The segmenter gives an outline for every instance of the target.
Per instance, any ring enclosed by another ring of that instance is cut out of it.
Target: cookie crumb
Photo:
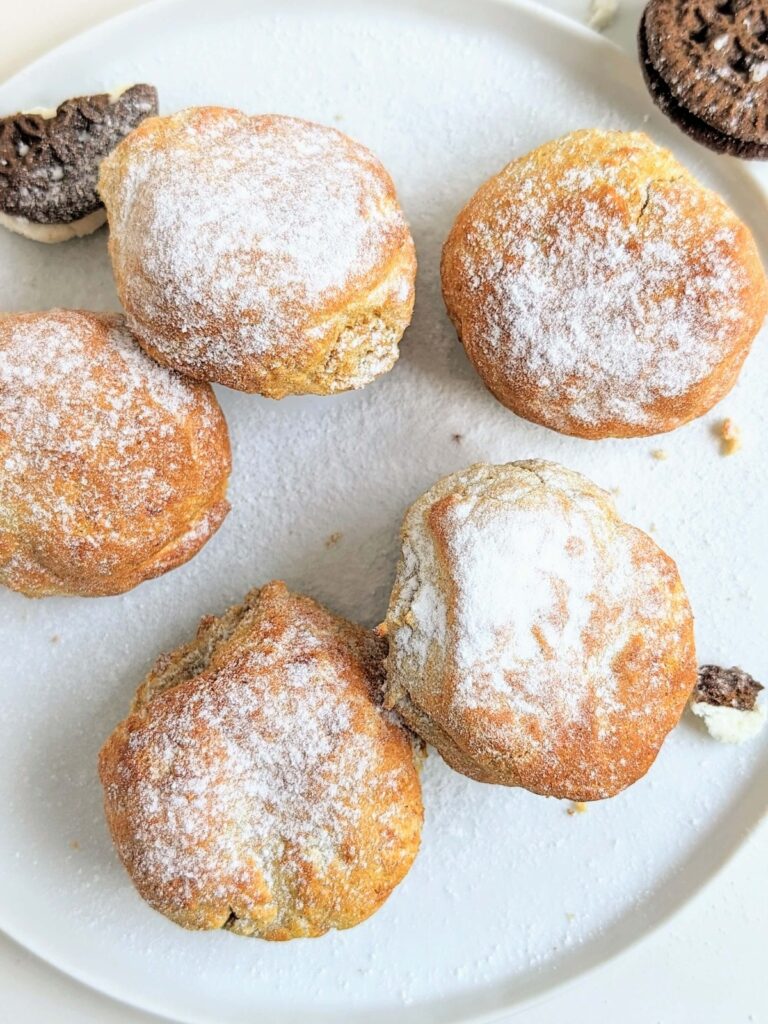
[[[668,452],[663,449],[654,449],[651,453],[652,459],[659,461],[664,461],[668,459]]]
[[[588,803],[581,801],[574,801],[568,809],[567,812],[570,815],[581,814],[586,812],[588,808]]]
[[[725,706],[741,710],[751,711],[755,709],[758,694],[765,688],[745,671],[735,666],[728,669],[713,665],[702,665],[698,671],[697,682],[693,692],[694,701],[702,701],[715,706]]]
[[[53,634],[50,638],[50,643],[53,644],[58,644],[60,640],[60,636],[57,634]]]
[[[617,14],[619,6],[618,0],[590,0],[588,23],[589,27],[599,32],[604,30],[610,26],[614,20]]]
[[[337,531],[330,534],[326,539],[324,543],[326,548],[330,548],[334,547],[339,543],[343,536],[343,532]]]
[[[737,426],[731,418],[726,418],[716,427],[716,431],[720,439],[720,453],[724,456],[729,456],[734,454],[742,448],[743,442],[741,429]]]
[[[80,849],[80,844],[78,840],[71,840],[69,844],[69,846],[71,849],[76,851]]]
[[[460,433],[452,433],[452,441],[457,444],[461,444],[463,440],[463,435]]]
[[[765,709],[757,705],[757,698],[763,686],[738,667],[727,669],[713,665],[700,666],[697,683],[690,698],[690,711],[702,720],[709,734],[719,742],[740,744],[756,736],[764,725],[766,718]]]

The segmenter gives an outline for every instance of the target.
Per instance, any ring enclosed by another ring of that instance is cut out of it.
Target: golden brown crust
[[[367,149],[336,130],[293,118],[270,115],[250,117],[236,110],[204,106],[145,121],[102,163],[99,189],[109,215],[111,255],[118,291],[132,328],[153,358],[192,377],[278,398],[291,394],[328,394],[359,387],[391,368],[398,356],[398,343],[411,318],[414,300],[415,249],[389,174]]]
[[[419,781],[410,736],[380,706],[386,640],[334,615],[310,599],[293,594],[276,581],[247,595],[243,604],[218,617],[203,618],[195,640],[160,659],[137,693],[131,713],[104,744],[99,763],[108,823],[120,857],[144,900],[185,928],[224,928],[273,940],[313,936],[356,925],[377,910],[408,871],[418,850],[423,814]]]
[[[641,777],[652,764],[668,731],[677,723],[696,679],[693,618],[674,562],[643,532],[620,521],[609,496],[580,476],[551,463],[533,461],[499,466],[477,465],[441,480],[409,509],[403,524],[403,550],[387,619],[390,644],[386,702],[455,769],[480,781],[523,787],[540,794],[580,801],[612,796]]]
[[[516,160],[482,186],[460,213],[444,246],[441,279],[447,308],[471,361],[493,396],[518,415],[561,432],[588,438],[641,436],[669,431],[706,412],[731,389],[768,309],[768,286],[751,233],[719,196],[700,185],[671,155],[642,134],[591,130],[571,133]]]
[[[187,561],[208,541],[230,509],[225,495],[231,463],[227,425],[209,386],[186,381],[150,360],[135,344],[119,315],[53,309],[47,312],[0,316],[0,462],[5,468],[0,480],[0,583],[31,596],[58,594],[100,596],[122,593]]]

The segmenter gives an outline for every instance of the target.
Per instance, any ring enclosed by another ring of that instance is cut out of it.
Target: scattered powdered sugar
[[[606,157],[578,167],[570,165],[568,145],[562,153],[554,146],[545,180],[531,158],[513,163],[485,188],[479,215],[470,219],[458,260],[471,302],[480,304],[478,315],[462,318],[462,335],[469,349],[478,349],[482,361],[500,366],[508,381],[534,389],[542,420],[557,427],[559,416],[592,425],[617,419],[632,425],[648,424],[652,403],[684,395],[716,368],[751,321],[743,300],[749,279],[739,260],[733,220],[725,216],[719,199],[689,189],[682,195],[664,191],[673,178],[652,179],[645,171],[627,181],[627,160],[611,164]],[[636,142],[641,136],[623,136]]]
[[[524,12],[485,32],[479,25],[494,5],[473,4],[459,26],[452,3],[403,25],[404,4],[371,27],[372,4],[344,4],[334,21],[323,4],[247,5],[218,19],[159,18],[152,8],[127,57],[120,30],[92,55],[87,72],[110,79],[151,73],[164,87],[168,109],[206,97],[300,113],[364,137],[385,159],[413,213],[422,267],[421,310],[395,373],[362,393],[330,401],[297,400],[279,406],[222,393],[239,452],[232,515],[214,545],[185,568],[116,601],[22,601],[8,592],[3,597],[2,803],[7,809],[0,845],[3,914],[9,929],[110,990],[157,1007],[160,998],[170,1016],[222,1023],[257,1016],[303,1020],[309,1013],[350,1024],[378,1017],[410,1023],[482,1003],[490,1014],[613,953],[693,892],[757,816],[766,747],[714,747],[693,721],[675,730],[648,776],[618,797],[571,818],[561,803],[507,787],[478,785],[429,755],[425,778],[426,832],[412,872],[382,910],[362,926],[309,942],[251,944],[220,933],[190,935],[148,910],[129,885],[107,836],[94,769],[96,750],[121,715],[151,652],[171,647],[207,609],[226,605],[256,582],[279,574],[372,623],[382,617],[396,560],[396,533],[406,504],[439,477],[477,459],[499,462],[531,453],[554,459],[621,490],[620,506],[641,525],[656,521],[665,545],[679,557],[696,610],[702,654],[732,656],[768,675],[761,615],[768,604],[765,535],[758,522],[768,469],[757,444],[728,466],[713,455],[709,431],[701,426],[670,435],[666,464],[648,459],[643,441],[588,444],[521,422],[483,393],[444,319],[437,276],[440,244],[472,188],[516,154],[578,124],[638,126],[649,108],[643,91],[624,88],[622,64],[579,45],[551,46],[557,26],[536,27]],[[5,308],[41,308],[77,295],[77,303],[103,309],[115,299],[100,237],[56,255],[7,235],[0,272]],[[760,209],[758,194],[720,158],[688,141],[659,117],[653,130],[745,211]],[[768,430],[768,345],[756,344],[733,411],[758,437]],[[328,550],[322,542],[334,530],[344,531],[343,542]]]
[[[175,498],[185,466],[189,472],[189,445],[204,442],[219,417],[213,398],[204,396],[200,388],[155,363],[137,347],[119,316],[56,310],[45,313],[0,317],[0,522],[13,539],[5,570],[12,578],[14,570],[65,567],[68,561],[87,563],[93,571],[106,576],[127,550],[149,544],[147,515],[151,513],[162,546],[161,514]],[[192,438],[187,436],[191,417],[198,417]]]
[[[153,345],[163,349],[162,327],[184,333],[184,350],[176,356],[191,364],[203,359],[236,368],[244,358],[293,348],[310,318],[333,313],[334,301],[350,287],[373,283],[402,241],[405,224],[384,169],[368,150],[334,129],[287,117],[267,116],[249,117],[236,111],[193,108],[159,122],[160,139],[145,131],[128,139],[130,160],[121,156],[125,147],[102,165],[102,188],[109,213],[115,266],[125,305],[139,329]]]

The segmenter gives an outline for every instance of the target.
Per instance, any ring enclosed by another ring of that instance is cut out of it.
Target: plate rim
[[[687,907],[705,896],[735,858],[764,831],[768,820],[768,791],[759,810],[748,813],[749,823],[737,830],[737,836],[706,872],[703,881],[687,886],[637,934],[625,940],[619,940],[609,955],[592,954],[585,966],[571,965],[558,977],[542,972],[542,984],[537,990],[517,998],[513,995],[498,1009],[467,1015],[438,1017],[440,1024],[497,1024],[511,1013],[519,1013],[543,1002],[616,962],[651,940]],[[72,965],[47,949],[45,943],[21,937],[5,919],[0,905],[0,933],[54,970],[112,1001],[178,1024],[209,1024],[209,1016],[174,1016],[131,991],[117,989],[76,965]],[[595,50],[609,53],[628,73],[635,69],[639,81],[640,71],[633,65],[631,52],[573,18],[533,0],[455,0],[458,6],[476,15],[481,4],[489,8],[503,8],[553,28]],[[166,13],[174,7],[182,8],[197,0],[142,0],[138,4],[116,14],[99,19],[83,30],[73,34],[42,53],[0,82],[0,92],[34,76],[43,65],[54,62],[69,49],[95,43],[100,35],[113,33],[115,29],[145,19],[149,11]],[[728,164],[730,172],[758,193],[768,214],[768,185],[749,163],[721,154],[717,161]],[[397,0],[403,6],[419,10],[433,0]],[[768,245],[768,226],[765,231],[755,232],[759,247],[764,251]],[[265,0],[232,0],[251,9]],[[356,0],[356,6],[381,4],[382,0]],[[327,8],[350,0],[321,0]],[[431,1000],[425,1007],[444,1007],[446,1002]]]

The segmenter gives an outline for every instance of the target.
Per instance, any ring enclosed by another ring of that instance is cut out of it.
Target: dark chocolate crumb
[[[694,690],[693,698],[695,702],[702,702],[717,706],[729,707],[740,710],[751,711],[755,708],[757,697],[763,686],[747,673],[736,666],[728,669],[713,665],[706,665],[699,668],[697,685]]]
[[[139,84],[130,87],[113,101],[108,94],[72,98],[61,103],[52,117],[20,113],[0,119],[0,211],[11,217],[21,217],[38,224],[62,224],[79,220],[102,206],[97,190],[99,162],[131,131],[145,118],[157,113],[157,92],[151,85]]]

